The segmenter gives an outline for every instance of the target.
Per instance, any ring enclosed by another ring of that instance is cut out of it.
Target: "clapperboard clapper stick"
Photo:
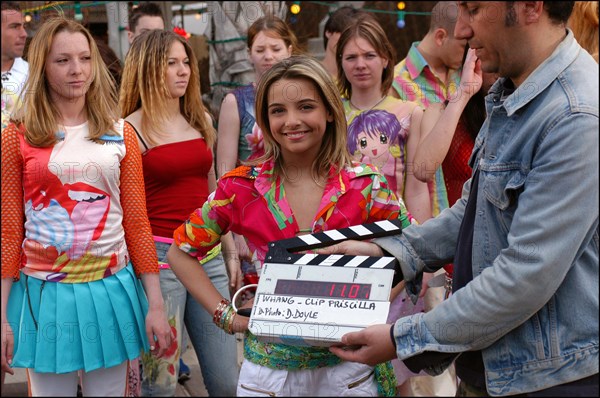
[[[401,234],[402,229],[401,220],[397,219],[395,220],[384,220],[373,223],[353,226],[347,228],[325,231],[319,233],[303,235],[292,238],[275,241],[269,243],[269,249],[267,254],[266,261],[276,263],[292,263],[300,259],[302,255],[293,252],[312,250],[328,246],[348,240],[366,240],[393,235]],[[394,275],[393,286],[396,286],[399,282],[403,280],[403,276],[396,261],[392,261],[396,271]],[[354,256],[341,256],[334,265],[338,266],[342,266],[348,262],[354,260]],[[321,264],[329,255],[317,255],[307,264]],[[377,260],[377,257],[367,257],[363,266],[367,267]]]
[[[249,329],[260,340],[268,342],[282,342],[286,344],[324,346],[339,343],[345,333],[360,330],[372,324],[385,323],[389,309],[389,297],[395,281],[397,261],[394,257],[356,256],[333,254],[294,253],[313,250],[347,240],[365,240],[401,233],[401,220],[386,220],[336,230],[332,230],[271,242],[262,270],[250,319]]]

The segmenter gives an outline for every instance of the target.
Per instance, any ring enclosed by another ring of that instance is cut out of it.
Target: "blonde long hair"
[[[148,132],[150,126],[160,126],[167,120],[167,103],[170,97],[170,93],[166,81],[169,52],[173,43],[180,42],[184,47],[190,62],[190,78],[185,94],[179,100],[181,114],[190,125],[201,133],[209,147],[212,148],[216,140],[216,135],[213,126],[209,124],[205,115],[206,111],[201,98],[201,94],[198,63],[193,50],[183,38],[173,32],[162,30],[151,30],[139,36],[134,40],[126,58],[122,79],[119,100],[122,117],[126,117],[138,109],[142,108],[142,129],[140,133],[150,144],[155,145],[156,141]]]
[[[576,1],[572,14],[568,22],[569,27],[571,28],[576,39],[580,45],[592,55],[597,63],[599,60],[599,12],[598,1]]]
[[[317,60],[309,56],[303,55],[298,55],[280,61],[263,74],[258,83],[256,95],[255,109],[256,121],[263,133],[265,154],[250,164],[258,164],[273,159],[275,163],[275,172],[280,173],[283,168],[280,146],[273,137],[268,118],[268,99],[270,87],[276,82],[285,79],[304,79],[312,82],[326,108],[333,116],[333,122],[327,122],[326,129],[320,149],[317,156],[312,165],[313,178],[327,176],[331,167],[335,166],[338,171],[351,164],[351,157],[347,148],[347,128],[346,119],[342,103],[336,87],[329,74]]]
[[[16,111],[14,121],[18,123],[23,123],[26,128],[24,135],[28,143],[37,147],[46,147],[54,145],[57,141],[56,133],[59,129],[59,112],[51,99],[49,86],[45,74],[45,65],[55,37],[59,32],[82,33],[86,38],[90,47],[91,63],[92,67],[89,88],[85,96],[85,105],[89,126],[89,140],[100,141],[103,135],[119,135],[115,130],[115,123],[119,117],[117,103],[115,83],[100,55],[94,39],[86,28],[79,23],[60,16],[47,20],[36,33],[31,42],[28,51],[29,75],[23,90],[24,100],[21,106]]]

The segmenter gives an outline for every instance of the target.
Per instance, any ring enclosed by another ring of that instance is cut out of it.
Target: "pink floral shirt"
[[[258,271],[262,267],[269,242],[294,237],[300,231],[287,198],[281,178],[273,174],[274,162],[268,162],[259,167],[241,166],[219,179],[216,191],[211,194],[205,204],[193,212],[188,220],[174,231],[174,239],[179,248],[192,256],[201,257],[219,242],[220,236],[230,231],[244,236],[253,255],[253,261]],[[409,223],[403,203],[398,201],[394,193],[389,189],[387,181],[378,171],[367,165],[356,162],[339,173],[332,169],[323,194],[320,205],[312,226],[313,233],[383,220],[401,218],[406,226]]]

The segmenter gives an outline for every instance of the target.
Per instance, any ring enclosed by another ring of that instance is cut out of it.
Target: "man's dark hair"
[[[1,10],[0,11],[8,10],[12,10],[21,12],[22,11],[20,6],[18,2],[10,1],[3,1],[1,6]]]
[[[550,19],[557,23],[566,23],[571,15],[576,1],[545,1],[544,6],[545,10],[548,12]]]
[[[324,32],[337,33],[343,32],[345,28],[352,24],[358,18],[362,15],[369,13],[360,9],[356,9],[350,6],[343,6],[331,13],[324,27],[323,41],[325,50],[327,47],[328,39]]]
[[[550,19],[556,24],[566,24],[572,13],[575,3],[575,1],[544,1],[544,8],[548,14]],[[514,15],[514,1],[507,1],[507,18],[505,22],[506,26],[513,26],[516,22],[516,15]]]
[[[148,2],[142,3],[139,6],[132,10],[128,20],[128,25],[129,31],[134,32],[137,26],[138,22],[141,17],[146,16],[160,17],[164,22],[164,17],[162,13],[161,7],[155,3]]]

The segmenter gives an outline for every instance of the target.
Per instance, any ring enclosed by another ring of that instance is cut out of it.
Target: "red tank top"
[[[472,170],[468,163],[471,154],[474,146],[474,142],[467,130],[461,119],[456,128],[450,147],[442,165],[446,187],[449,205],[452,206],[461,197],[463,184],[471,177]]]
[[[203,138],[161,145],[148,149],[142,156],[147,208],[153,235],[171,238],[173,237],[173,231],[183,223],[195,209],[203,205],[208,196],[208,173],[212,167],[213,157]]]

